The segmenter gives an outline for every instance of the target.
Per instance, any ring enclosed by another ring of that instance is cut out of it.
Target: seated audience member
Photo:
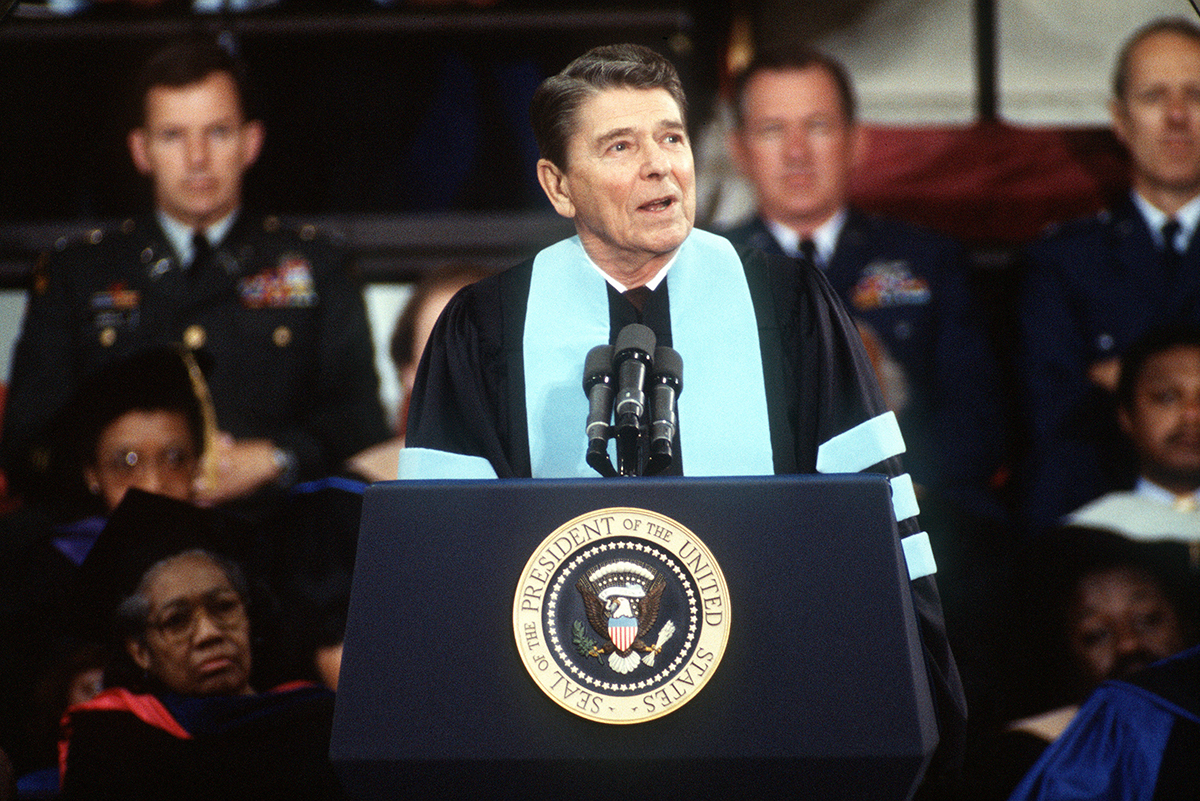
[[[1112,396],[1125,352],[1155,325],[1200,324],[1200,237],[1194,236],[1200,219],[1200,118],[1191,100],[1200,89],[1200,26],[1183,18],[1157,20],[1138,30],[1121,48],[1113,76],[1112,129],[1130,153],[1132,185],[1130,193],[1094,217],[1062,225],[1026,250],[1025,280],[1020,299],[1021,348],[1018,361],[1024,408],[1029,428],[1029,463],[1024,469],[1023,516],[1034,533],[1056,524],[1064,515],[1108,491],[1125,486],[1133,478],[1121,460],[1110,460],[1121,438],[1112,415]]]
[[[183,501],[192,501],[206,478],[201,468],[211,431],[211,409],[204,375],[195,356],[181,347],[153,347],[102,367],[85,380],[59,416],[57,439],[59,454],[53,458],[64,466],[64,492],[78,492],[81,479],[90,499],[90,512],[103,516],[113,511],[131,487]]]
[[[109,653],[107,647],[94,643],[86,643],[79,645],[67,646],[63,655],[54,661],[39,679],[34,689],[29,717],[26,728],[29,765],[16,782],[21,798],[50,798],[58,795],[60,788],[60,778],[58,765],[58,741],[59,725],[66,709],[94,698],[104,688],[104,669],[108,662]]]
[[[55,642],[66,589],[102,529],[107,517],[131,487],[185,501],[192,499],[206,439],[205,414],[196,389],[203,393],[203,378],[189,370],[190,355],[176,348],[153,348],[107,364],[86,379],[56,419],[54,444],[47,452],[47,472],[36,498],[4,521],[6,532],[0,547],[0,673],[8,678],[0,693],[0,740],[24,774],[39,762],[19,740],[36,676],[53,668],[51,654],[70,654],[72,646]]]
[[[907,395],[904,403],[893,402],[908,447],[904,461],[918,486],[941,491],[977,514],[1001,515],[987,486],[1002,460],[1003,426],[998,369],[967,282],[968,272],[964,248],[951,239],[899,221],[865,213],[849,204],[850,183],[865,150],[865,136],[858,124],[853,86],[845,67],[830,56],[811,50],[760,53],[737,78],[733,108],[735,125],[728,142],[733,161],[754,187],[758,205],[756,216],[725,233],[735,246],[803,260],[820,269],[860,327],[867,327],[901,372]]]
[[[1051,745],[1014,791],[1012,801],[1063,801],[1067,799],[1109,799],[1124,801],[1192,801],[1200,790],[1200,675],[1200,648],[1192,648],[1130,677],[1106,682],[1089,697],[1065,733]]]
[[[408,403],[411,396],[417,368],[434,325],[442,310],[459,289],[488,276],[492,272],[480,266],[468,263],[451,263],[423,274],[415,286],[412,294],[396,322],[390,342],[389,353],[401,382],[402,401],[398,416],[398,436],[363,451],[348,459],[347,466],[352,473],[371,481],[396,479],[399,449],[404,448]]]
[[[1049,532],[1030,549],[1025,582],[1027,610],[1023,621],[1019,617],[1012,636],[1024,639],[1020,657],[1032,666],[1026,670],[1018,669],[1012,684],[1024,683],[1031,696],[1026,702],[1056,705],[1049,711],[1012,722],[992,742],[973,780],[973,798],[1005,798],[1049,743],[1055,741],[1078,712],[1080,702],[1103,681],[1128,676],[1197,642],[1195,589],[1189,584],[1185,550],[1176,543],[1139,543],[1107,531],[1068,527]]]
[[[1200,547],[1200,420],[1200,328],[1188,326],[1154,330],[1131,347],[1125,354],[1116,395],[1120,428],[1132,445],[1140,472],[1134,489],[1111,492],[1068,515],[1068,523],[1107,529],[1138,539],[1178,539]]]
[[[332,692],[307,682],[280,686],[263,694],[255,690],[261,618],[246,573],[223,553],[244,552],[245,544],[210,511],[133,490],[127,495],[79,572],[78,610],[107,615],[114,634],[114,660],[104,674],[108,688],[92,700],[68,709],[63,724],[63,798],[183,799],[246,798],[264,799],[333,798],[341,794],[328,757],[333,705]]]

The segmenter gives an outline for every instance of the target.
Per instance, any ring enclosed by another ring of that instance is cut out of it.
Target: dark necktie
[[[814,267],[819,267],[816,256],[817,255],[815,243],[810,239],[804,239],[799,246],[799,258]]]
[[[1176,278],[1183,258],[1176,245],[1178,234],[1181,228],[1180,223],[1174,218],[1169,218],[1162,227],[1164,262],[1166,266],[1168,278],[1172,280]]]
[[[194,278],[204,272],[212,261],[213,251],[208,239],[202,230],[198,229],[194,232],[192,239],[193,251],[193,257],[188,269],[188,274]]]
[[[643,311],[646,303],[653,292],[647,287],[643,285],[623,292],[625,298],[630,302],[639,313],[639,316]]]

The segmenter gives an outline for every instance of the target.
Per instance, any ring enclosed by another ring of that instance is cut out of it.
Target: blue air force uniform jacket
[[[1025,508],[1031,526],[1038,528],[1055,523],[1060,517],[1108,491],[1123,488],[1132,478],[1132,462],[1123,465],[1119,459],[1124,446],[1117,429],[1113,399],[1089,381],[1087,370],[1093,363],[1117,356],[1155,326],[1178,323],[1200,324],[1200,245],[1193,236],[1177,277],[1168,276],[1165,262],[1144,219],[1128,197],[1109,211],[1064,225],[1028,248],[1020,309],[1022,340],[1019,369],[1031,440]]]
[[[822,271],[852,317],[869,325],[903,369],[908,382],[909,401],[898,415],[908,448],[904,463],[918,483],[960,493],[957,500],[991,505],[976,491],[985,487],[1003,458],[1004,430],[999,372],[994,354],[969,289],[963,248],[954,240],[904,222],[868,214],[851,208],[831,259]],[[725,234],[736,246],[786,256],[760,217],[756,217]]]
[[[105,363],[151,345],[178,343],[210,353],[213,361],[209,382],[219,427],[237,438],[266,437],[296,455],[299,479],[327,474],[356,451],[387,438],[389,432],[379,399],[372,344],[361,288],[349,270],[345,251],[309,226],[294,230],[273,217],[250,217],[243,212],[217,247],[209,268],[192,276],[182,265],[153,217],[128,220],[113,230],[100,230],[43,258],[36,271],[21,335],[15,350],[2,439],[3,464],[11,476],[28,470],[54,413],[63,406],[83,377]]]

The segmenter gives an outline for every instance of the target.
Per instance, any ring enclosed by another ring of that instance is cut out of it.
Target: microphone
[[[682,390],[682,359],[678,352],[668,346],[658,346],[654,354],[654,372],[651,378],[651,395],[650,450],[646,470],[646,475],[655,475],[670,466],[673,460],[673,440],[677,427],[677,399]]]
[[[652,329],[637,323],[625,326],[617,335],[613,365],[618,377],[618,391],[615,408],[618,466],[618,473],[623,476],[640,474],[640,458],[639,447],[646,416],[646,402],[644,388],[646,377],[653,364],[653,355],[656,345],[656,338]]]
[[[583,377],[583,389],[589,400],[589,409],[586,428],[588,443],[586,462],[604,477],[613,477],[617,475],[608,455],[607,449],[615,388],[615,381],[612,369],[613,345],[600,345],[591,349],[586,356]]]

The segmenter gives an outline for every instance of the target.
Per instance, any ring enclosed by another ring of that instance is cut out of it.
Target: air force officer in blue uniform
[[[1131,156],[1132,191],[1098,216],[1064,225],[1030,248],[1021,305],[1023,341],[1020,369],[1032,437],[1025,510],[1029,524],[1036,530],[1106,492],[1133,481],[1135,464],[1119,459],[1114,397],[1123,351],[1155,325],[1200,322],[1200,248],[1194,235],[1200,216],[1200,28],[1185,19],[1156,20],[1136,33],[1122,49],[1114,76],[1113,129]]]
[[[849,184],[864,150],[864,137],[857,123],[853,88],[842,64],[817,51],[760,54],[738,78],[735,102],[736,126],[729,141],[732,159],[755,187],[759,207],[756,216],[725,234],[736,246],[807,260],[821,269],[870,343],[872,339],[900,366],[904,400],[889,396],[889,404],[897,411],[909,445],[905,461],[918,484],[952,492],[958,499],[989,504],[986,484],[999,463],[1003,436],[999,413],[999,384],[992,352],[972,306],[963,248],[951,239],[913,225],[865,213],[848,205]]]

